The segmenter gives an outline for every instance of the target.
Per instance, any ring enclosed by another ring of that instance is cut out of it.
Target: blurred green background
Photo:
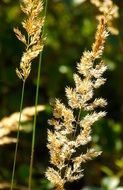
[[[85,2],[81,0],[49,0],[46,21],[46,41],[43,53],[41,76],[39,94],[39,103],[45,105],[46,105],[46,110],[38,114],[36,132],[35,154],[34,159],[33,184],[33,190],[49,190],[53,189],[52,185],[45,179],[44,173],[48,165],[49,157],[48,151],[46,146],[47,140],[47,121],[52,115],[49,103],[53,101],[56,96],[65,100],[64,91],[65,86],[73,85],[73,80],[72,76],[76,69],[76,63],[79,62],[82,52],[86,49],[90,49],[93,42],[97,24],[96,15],[98,14],[98,10],[87,0]],[[101,96],[107,99],[108,105],[106,109],[107,113],[106,118],[97,123],[93,128],[93,138],[94,146],[104,151],[98,159],[94,160],[83,166],[85,169],[85,174],[83,178],[77,182],[71,184],[67,184],[66,189],[69,190],[96,190],[96,187],[100,187],[105,190],[114,190],[123,185],[123,130],[122,126],[123,122],[123,23],[123,1],[118,0],[113,2],[118,5],[120,17],[114,23],[119,31],[119,36],[109,35],[103,57],[109,69],[106,74],[107,79],[107,83],[98,91],[97,96]],[[23,51],[23,45],[16,38],[13,31],[13,27],[21,27],[21,22],[24,16],[20,9],[18,0],[0,0],[0,118],[1,118],[19,110],[22,82],[16,77],[15,68],[19,66],[19,62]],[[17,160],[15,181],[17,185],[17,189],[23,189],[27,186],[31,144],[32,132],[24,133],[21,132]],[[15,144],[0,146],[0,183],[10,183],[11,179],[11,173],[12,169]],[[33,62],[31,74],[26,83],[26,87],[24,101],[24,107],[34,105],[35,100],[36,78],[37,74],[38,58]],[[16,136],[16,132],[11,135]]]

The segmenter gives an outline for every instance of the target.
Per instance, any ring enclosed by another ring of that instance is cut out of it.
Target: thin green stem
[[[75,124],[75,129],[72,136],[72,139],[73,141],[76,135],[78,124],[78,123],[80,119],[82,109],[82,107],[79,111],[77,118],[76,125]],[[70,155],[68,159],[68,166],[70,162],[70,160],[72,155]]]
[[[39,91],[40,75],[41,71],[42,55],[42,51],[40,54],[38,68],[37,82],[36,89],[35,105],[35,112],[33,124],[32,140],[31,153],[30,164],[29,175],[28,190],[31,190],[32,182],[32,174],[33,166],[34,154],[35,138],[36,127],[37,115],[37,109],[38,99]],[[45,18],[46,16],[48,2],[48,0],[46,0],[45,5]],[[44,28],[43,26],[42,33],[42,37],[44,34]]]
[[[11,184],[11,188],[10,189],[12,190],[13,189],[14,179],[15,173],[15,169],[17,157],[17,153],[19,141],[20,132],[21,118],[22,113],[23,101],[24,97],[25,85],[25,81],[23,81],[22,92],[21,96],[20,109],[19,120],[17,132],[17,140],[15,149],[14,160],[12,173]]]

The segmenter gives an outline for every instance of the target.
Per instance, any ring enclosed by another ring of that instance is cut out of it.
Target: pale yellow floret
[[[102,16],[102,15],[106,15],[106,16],[108,23],[107,25],[108,29],[112,34],[117,35],[119,34],[119,32],[117,28],[113,26],[113,20],[119,17],[119,10],[118,6],[114,4],[112,0],[91,0],[92,5],[93,4],[99,9],[100,13],[97,17],[98,21]]]

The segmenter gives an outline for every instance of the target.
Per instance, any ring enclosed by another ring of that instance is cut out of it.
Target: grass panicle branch
[[[56,190],[64,190],[66,182],[71,182],[80,179],[84,175],[83,173],[82,164],[100,155],[102,151],[97,151],[93,148],[90,148],[89,144],[92,140],[91,133],[92,125],[101,118],[106,115],[106,111],[98,111],[98,107],[104,108],[107,104],[106,100],[103,98],[94,98],[94,90],[98,88],[105,83],[106,79],[103,77],[103,73],[106,71],[107,67],[101,59],[104,48],[105,41],[108,35],[107,28],[107,19],[106,15],[101,17],[99,23],[95,37],[95,41],[92,46],[92,50],[84,52],[77,66],[78,73],[73,75],[74,80],[75,84],[75,88],[66,87],[66,95],[68,102],[68,106],[64,105],[60,100],[56,99],[53,110],[53,118],[48,121],[50,125],[54,126],[54,130],[48,130],[48,144],[47,146],[50,152],[50,159],[51,167],[48,167],[46,174],[47,179],[52,182],[55,186]],[[77,149],[88,144],[87,151],[79,154],[77,151]]]

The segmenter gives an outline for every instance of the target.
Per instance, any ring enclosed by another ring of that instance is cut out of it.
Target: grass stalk
[[[17,140],[15,148],[14,159],[13,167],[12,172],[11,184],[11,188],[10,189],[12,190],[13,188],[14,183],[15,169],[17,158],[17,154],[19,141],[20,131],[21,119],[23,104],[24,95],[25,87],[25,81],[23,81],[22,90],[21,96],[20,109],[19,121],[18,125],[17,134]]]
[[[33,166],[34,154],[35,138],[36,127],[37,115],[37,107],[38,103],[39,89],[40,77],[41,69],[42,57],[42,53],[41,51],[39,58],[38,71],[37,80],[36,89],[35,104],[35,112],[33,124],[32,140],[31,152],[30,163],[29,175],[28,190],[31,190],[32,182],[32,174]],[[48,2],[48,1],[49,0],[46,0],[45,5],[45,12],[44,14],[46,19],[47,8]],[[44,34],[44,29],[45,29],[43,26],[42,33],[42,37]]]

